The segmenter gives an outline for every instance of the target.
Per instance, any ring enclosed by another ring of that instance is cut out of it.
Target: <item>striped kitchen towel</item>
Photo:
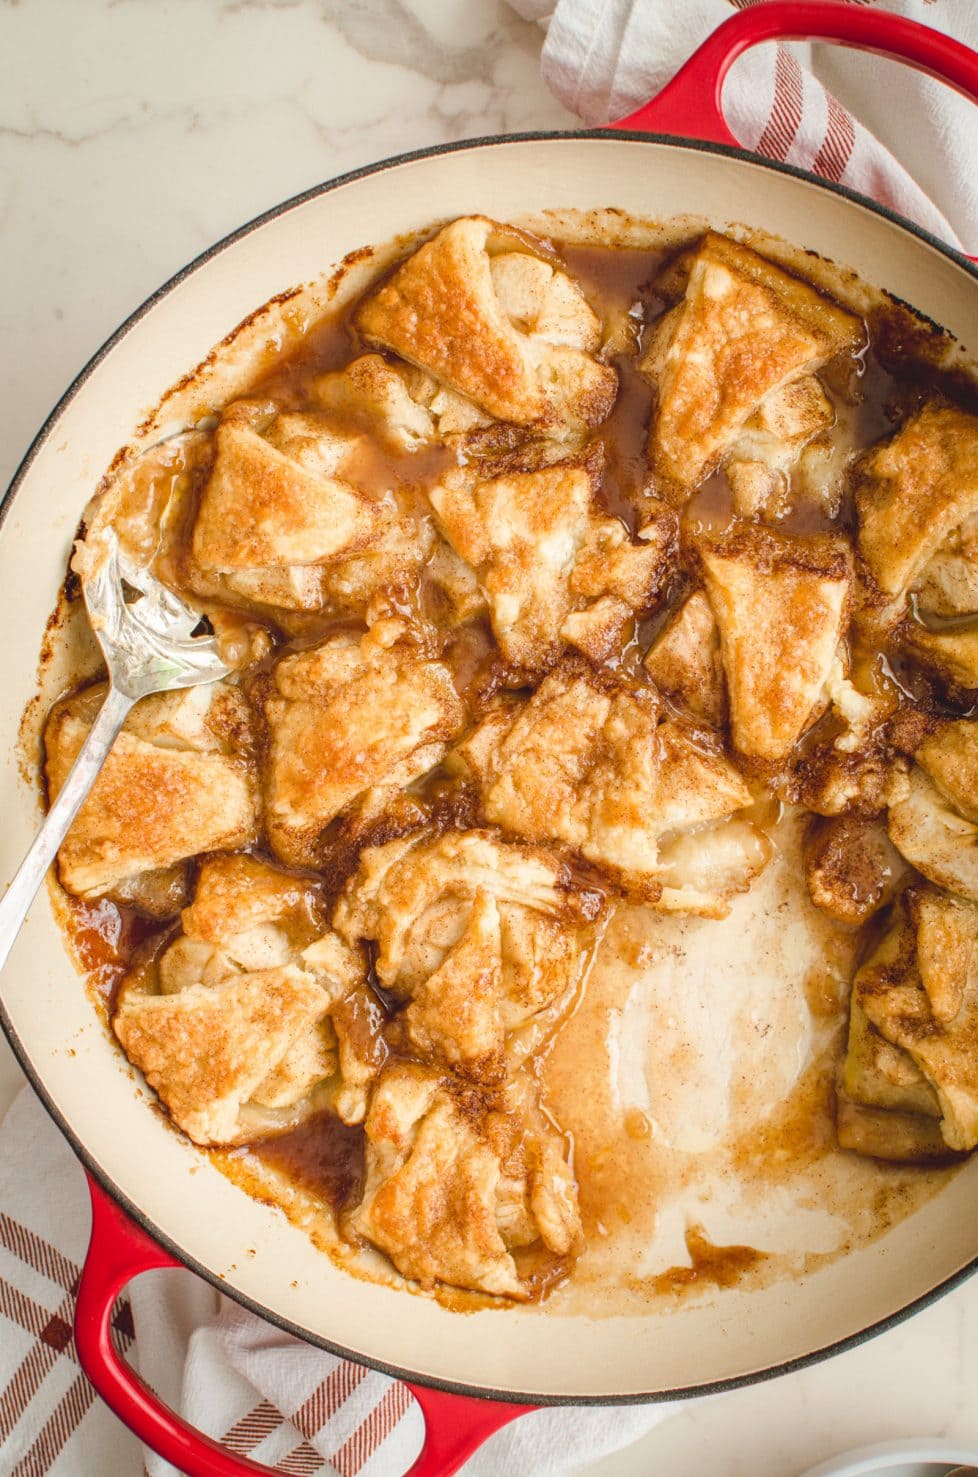
[[[978,254],[978,175],[974,168],[978,115],[975,105],[942,84],[895,62],[829,44],[759,46],[736,63],[724,91],[724,107],[731,131],[749,149],[849,186],[910,218],[943,239]],[[548,27],[541,62],[544,79],[564,104],[591,125],[624,117],[655,95],[733,8],[743,9],[766,0],[557,0],[509,0],[521,14]],[[849,0],[906,15],[948,33],[978,50],[978,4],[973,0]]]
[[[296,1340],[239,1307],[187,1271],[169,1270],[147,1273],[131,1284],[114,1317],[118,1346],[154,1389],[192,1423],[236,1452],[293,1477],[399,1477],[417,1456],[424,1435],[420,1411],[403,1384]],[[176,1477],[174,1468],[143,1449],[99,1400],[79,1368],[72,1338],[73,1297],[86,1247],[91,1216],[82,1168],[30,1089],[24,1087],[0,1127],[0,1475],[8,1477]],[[498,1477],[501,1472],[547,1477],[575,1472],[636,1439],[676,1406],[539,1410],[497,1433],[464,1467],[465,1477]]]

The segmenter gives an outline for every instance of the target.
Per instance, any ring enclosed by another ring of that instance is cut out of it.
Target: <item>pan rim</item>
[[[367,1356],[305,1328],[243,1292],[186,1251],[138,1207],[102,1167],[58,1107],[18,1035],[0,993],[0,1026],[32,1089],[86,1171],[146,1235],[196,1275],[252,1313],[294,1337],[330,1353],[396,1378],[449,1394],[551,1407],[655,1404],[690,1399],[754,1385],[818,1364],[888,1331],[958,1287],[978,1271],[978,1255],[935,1286],[869,1326],[789,1360],[716,1381],[647,1392],[570,1395],[512,1390],[445,1379]],[[200,252],[134,309],[90,357],[55,404],[24,453],[0,502],[0,535],[17,493],[66,410],[97,368],[150,311],[199,268],[257,229],[311,200],[358,180],[429,158],[510,143],[617,142],[675,147],[750,163],[774,173],[797,179],[867,210],[934,249],[978,282],[978,263],[922,227],[848,187],[744,149],[674,135],[627,130],[593,129],[524,131],[449,142],[388,157],[314,185],[259,214]]]

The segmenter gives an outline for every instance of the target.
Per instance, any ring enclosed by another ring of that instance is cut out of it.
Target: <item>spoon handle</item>
[[[42,826],[0,902],[0,970],[4,965],[32,902],[68,831],[101,769],[135,700],[111,685],[104,703],[63,785],[48,812]]]

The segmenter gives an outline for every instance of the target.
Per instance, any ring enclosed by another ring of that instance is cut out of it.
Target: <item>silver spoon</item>
[[[34,842],[0,902],[0,966],[2,970],[30,906],[71,825],[97,777],[130,710],[138,700],[151,694],[214,682],[227,675],[229,668],[219,655],[213,634],[193,634],[201,626],[201,616],[122,552],[114,531],[105,529],[88,538],[86,552],[90,572],[83,582],[83,592],[91,624],[106,660],[110,687],[97,717]]]

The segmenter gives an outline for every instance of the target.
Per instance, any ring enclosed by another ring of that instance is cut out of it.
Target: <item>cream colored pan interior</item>
[[[161,1121],[100,1024],[69,959],[45,896],[36,902],[0,986],[11,1032],[29,1069],[104,1179],[173,1248],[254,1304],[302,1332],[375,1362],[450,1384],[545,1397],[622,1399],[734,1380],[811,1355],[888,1319],[978,1259],[978,1155],[942,1192],[882,1239],[802,1280],[755,1291],[727,1290],[710,1302],[647,1316],[590,1320],[529,1309],[457,1315],[422,1297],[359,1281],[341,1272],[281,1215],[249,1199]],[[318,281],[319,288],[259,316],[241,341],[244,351],[288,337],[300,315],[326,300],[323,285],[347,252],[426,227],[432,219],[479,211],[505,220],[532,215],[544,207],[615,208],[646,217],[703,216],[716,226],[745,221],[845,264],[950,329],[972,351],[978,349],[978,280],[968,269],[892,220],[799,177],[714,151],[607,136],[505,141],[416,158],[348,181],[282,211],[211,255],[160,296],[89,371],[52,422],[21,476],[0,531],[0,617],[4,629],[0,877],[10,878],[38,821],[35,793],[22,777],[17,745],[21,713],[35,689],[39,649],[81,510],[108,464],[165,394],[258,305],[297,285]],[[142,438],[157,439],[160,424],[179,424],[218,387],[203,382],[173,398]],[[219,373],[235,377],[233,353]]]

